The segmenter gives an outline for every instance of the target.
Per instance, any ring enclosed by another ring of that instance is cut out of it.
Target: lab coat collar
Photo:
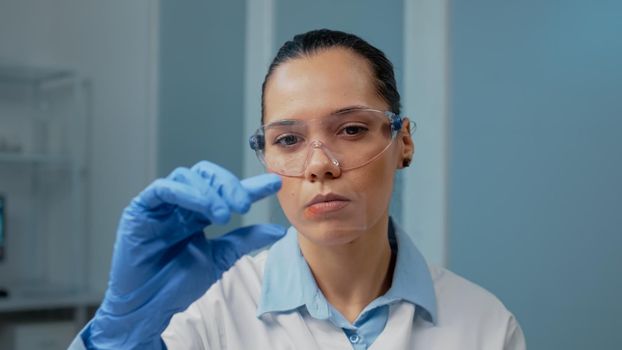
[[[260,300],[257,311],[257,318],[267,313],[292,311],[305,305],[311,316],[317,319],[326,319],[330,317],[330,307],[317,285],[309,268],[299,248],[297,231],[293,226],[288,229],[286,236],[274,244],[270,249],[265,266]],[[389,239],[393,250],[397,252],[397,256],[392,285],[386,294],[376,299],[365,308],[364,312],[383,305],[401,301],[406,301],[415,305],[425,319],[436,324],[436,300],[434,288],[431,276],[425,260],[406,233],[390,218],[389,223]]]

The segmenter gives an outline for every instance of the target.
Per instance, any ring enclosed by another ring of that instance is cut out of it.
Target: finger
[[[282,182],[281,178],[277,175],[273,173],[267,173],[245,179],[241,181],[241,186],[246,190],[250,197],[250,200],[253,202],[257,201],[275,193],[281,188]]]
[[[258,224],[239,228],[223,236],[217,238],[213,241],[222,255],[222,261],[229,265],[233,264],[238,258],[255,250],[262,248],[275,242],[282,238],[286,234],[287,229],[281,225],[271,224]]]
[[[197,173],[185,167],[179,167],[174,170],[167,178],[176,182],[180,182],[188,185],[200,191],[200,192],[204,197],[209,198],[217,197],[223,201],[227,207],[227,212],[220,215],[216,214],[222,221],[213,221],[214,214],[209,218],[211,221],[219,224],[228,222],[230,218],[231,212],[230,205],[220,196],[208,181],[207,181]]]
[[[240,213],[246,213],[249,209],[252,202],[250,197],[246,190],[242,187],[238,178],[226,169],[216,164],[206,161],[201,161],[192,167],[191,171],[200,175],[225,201],[233,211]]]
[[[202,193],[213,192],[212,185],[197,173],[187,168],[183,167],[179,167],[174,170],[167,178],[177,182],[181,182],[197,189]]]
[[[229,219],[231,214],[228,205],[219,197],[215,191],[211,191],[204,193],[193,187],[186,184],[167,179],[157,179],[138,196],[138,202],[143,205],[146,209],[153,209],[163,204],[172,204],[188,210],[202,214],[212,222],[220,224],[226,223]]]

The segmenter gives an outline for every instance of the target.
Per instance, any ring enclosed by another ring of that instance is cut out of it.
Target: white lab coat
[[[186,310],[175,315],[161,336],[169,349],[301,349],[352,349],[352,345],[342,330],[326,320],[318,320],[298,311],[280,314],[267,314],[258,319],[256,312],[261,293],[263,272],[268,252],[264,251],[255,257],[246,256],[241,259],[215,284]],[[522,331],[514,317],[497,298],[485,290],[443,268],[430,267],[437,302],[437,321],[435,325],[414,314],[416,309],[412,303],[402,302],[391,305],[388,320],[384,329],[369,349],[484,350],[524,350],[526,346]]]

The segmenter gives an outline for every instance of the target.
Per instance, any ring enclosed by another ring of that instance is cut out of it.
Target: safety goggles
[[[268,170],[286,176],[302,176],[314,153],[322,151],[332,164],[345,171],[361,167],[380,157],[389,147],[402,127],[403,118],[391,112],[364,108],[353,108],[312,120],[286,119],[272,122],[258,129],[249,139],[250,147],[255,151],[258,158]]]

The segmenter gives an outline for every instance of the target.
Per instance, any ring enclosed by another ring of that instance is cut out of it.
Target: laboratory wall
[[[235,0],[225,2],[203,1],[178,2],[162,1],[160,5],[159,41],[160,45],[159,63],[158,174],[164,176],[178,166],[191,166],[201,160],[208,160],[222,165],[240,176],[242,168],[240,155],[243,148],[241,130],[243,118],[243,101],[245,30],[245,0]]]
[[[449,268],[494,292],[515,313],[525,332],[529,349],[615,349],[622,343],[620,328],[622,284],[622,214],[622,157],[622,39],[622,3],[618,1],[513,1],[474,0],[470,1],[452,1],[450,9],[450,101]]]
[[[244,98],[245,14],[246,4],[245,0],[217,1],[160,1],[159,22],[159,56],[158,129],[157,170],[159,176],[166,176],[178,166],[189,167],[200,161],[205,160],[221,165],[239,177],[242,176],[243,159],[242,154],[248,148],[246,138],[243,134]],[[217,234],[239,225],[239,217],[235,216],[227,227],[220,227],[212,234]]]

